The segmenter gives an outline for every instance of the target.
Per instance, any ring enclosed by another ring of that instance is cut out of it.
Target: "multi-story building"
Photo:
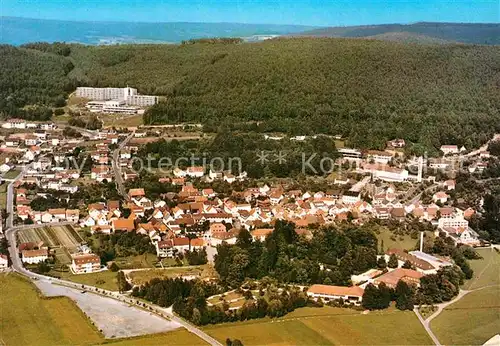
[[[30,264],[36,264],[44,261],[48,259],[48,251],[45,247],[45,249],[31,250],[22,250],[22,262]]]
[[[90,110],[95,112],[99,111],[113,113],[137,113],[137,109],[128,106],[132,106],[145,107],[155,105],[158,101],[158,96],[143,95],[139,95],[136,89],[128,87],[124,88],[102,88],[82,87],[78,87],[76,91],[76,96],[92,100],[86,105]]]
[[[72,255],[72,262],[71,267],[72,271],[76,274],[91,273],[100,270],[101,265],[100,258],[95,254],[80,253]]]

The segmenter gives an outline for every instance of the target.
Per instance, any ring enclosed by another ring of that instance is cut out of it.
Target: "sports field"
[[[147,345],[201,345],[205,342],[184,329],[176,330],[171,332],[127,339],[107,340],[99,333],[76,305],[69,299],[64,297],[47,299],[41,297],[32,283],[28,280],[15,274],[0,274],[0,345],[21,345],[25,346],[34,345],[89,345],[110,344],[118,346]]]
[[[273,320],[267,318],[263,319],[209,326],[204,328],[206,332],[223,343],[228,338],[240,339],[244,345],[332,345],[336,344],[405,345],[428,345],[432,342],[413,312],[403,312],[392,309],[379,312],[371,312],[365,315],[361,312],[347,309],[325,307],[321,308],[301,308],[281,318]]]
[[[447,307],[431,322],[430,326],[442,344],[451,345],[482,345],[493,336],[500,333],[500,286],[496,286],[477,290],[468,294],[457,302]]]

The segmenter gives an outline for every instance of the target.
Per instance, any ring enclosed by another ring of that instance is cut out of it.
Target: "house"
[[[77,274],[92,273],[100,270],[101,264],[100,257],[95,254],[85,253],[79,253],[71,255],[72,259],[71,269],[73,273]]]
[[[224,242],[228,243],[228,244],[232,245],[236,244],[237,236],[236,232],[231,231],[227,232],[225,231],[223,232],[215,232],[211,234],[210,241],[210,245],[212,246],[216,246],[221,244]]]
[[[8,268],[8,257],[6,255],[0,254],[0,270]]]
[[[143,188],[133,188],[135,189],[131,189],[128,191],[128,195],[132,200],[132,198],[141,199],[139,198],[145,196],[145,192]]]
[[[173,241],[170,239],[167,240],[159,241],[155,243],[156,253],[157,251],[157,256],[163,258],[169,258],[174,257],[175,251],[174,253]]]
[[[364,289],[358,286],[353,286],[349,287],[315,284],[310,287],[307,292],[307,295],[313,299],[316,300],[320,299],[327,302],[333,300],[341,300],[345,303],[350,303],[358,306],[361,304],[363,295],[364,293]]]
[[[389,163],[391,160],[393,156],[391,153],[383,151],[374,150],[371,150],[367,151],[366,156],[367,161],[372,161],[376,163],[385,164]]]
[[[449,191],[452,190],[454,190],[456,186],[456,181],[454,180],[448,180],[444,182],[443,185],[444,188]]]
[[[12,129],[25,129],[26,127],[26,122],[24,119],[12,118],[10,119],[9,119],[3,124],[2,125],[3,128]]]
[[[135,224],[133,219],[129,218],[125,219],[124,218],[120,218],[118,219],[114,219],[112,222],[112,228],[113,232],[119,231],[123,231],[130,232],[135,230]]]
[[[447,236],[451,237],[456,244],[463,244],[472,246],[476,246],[480,245],[479,235],[472,228],[468,227],[446,227],[440,230],[444,232]]]
[[[440,147],[441,153],[442,151],[444,155],[454,154],[458,154],[460,151],[457,145],[443,145]]]
[[[439,191],[433,195],[432,199],[435,203],[439,203],[438,202],[442,204],[446,203],[448,199],[450,196],[444,192],[443,191]]]
[[[75,223],[78,223],[79,219],[79,210],[77,209],[67,209],[66,212],[66,217],[65,217],[67,221]]]
[[[415,284],[413,285],[420,286],[420,280],[424,275],[423,273],[411,269],[397,268],[393,270],[386,273],[381,276],[377,277],[374,281],[375,284],[378,285],[383,282],[390,288],[395,288],[398,282],[398,281],[402,280],[410,284]]]
[[[353,205],[355,204],[361,200],[361,197],[360,192],[352,191],[345,191],[342,197],[342,202],[348,205]]]
[[[202,178],[205,173],[205,168],[202,166],[195,166],[193,167],[188,167],[185,174],[190,177],[197,178]]]
[[[387,141],[387,145],[392,147],[395,148],[401,148],[405,147],[405,140],[403,139],[395,139],[388,142]]]
[[[36,264],[44,261],[48,259],[48,249],[44,248],[45,249],[22,250],[22,262],[30,264]]]
[[[273,231],[272,227],[271,229],[256,229],[250,232],[254,241],[258,240],[262,242],[273,232]]]

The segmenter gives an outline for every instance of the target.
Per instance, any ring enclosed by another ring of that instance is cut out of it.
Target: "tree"
[[[397,268],[398,266],[398,260],[395,254],[391,254],[389,258],[388,264],[387,264],[389,268]]]
[[[125,277],[125,275],[123,271],[119,271],[117,274],[117,279],[118,289],[120,293],[126,292],[127,291],[131,289],[131,286],[127,281]]]
[[[362,306],[365,308],[370,310],[383,309],[387,308],[390,304],[391,299],[392,297],[392,293],[391,289],[387,287],[383,282],[377,287],[370,282],[366,287],[362,299]]]
[[[37,264],[37,271],[42,274],[50,272],[51,268],[50,267],[46,262],[47,261],[42,261]]]
[[[405,281],[399,280],[396,287],[395,291],[396,299],[396,307],[401,310],[413,310],[414,304],[414,291],[412,287],[408,285]]]
[[[414,269],[413,265],[412,264],[409,260],[407,260],[403,263],[402,268],[407,269]]]
[[[119,269],[118,265],[114,262],[109,266],[109,270],[113,272],[117,272]]]
[[[387,263],[384,256],[380,256],[377,261],[377,267],[380,269],[385,269],[387,267]]]

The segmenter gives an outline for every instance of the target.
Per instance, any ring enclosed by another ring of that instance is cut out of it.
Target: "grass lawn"
[[[475,250],[484,258],[479,260],[469,260],[471,267],[474,271],[474,277],[470,280],[465,283],[462,288],[468,290],[476,289],[481,287],[493,285],[500,285],[500,254],[493,249],[489,248],[487,249],[479,249]]]
[[[384,246],[384,250],[391,248],[405,249],[410,250],[414,249],[419,239],[412,239],[410,235],[398,236],[393,234],[389,229],[384,226],[381,226],[379,235],[377,233],[377,238],[379,242],[378,247],[380,247],[383,240]],[[390,239],[393,235],[396,240]]]
[[[131,272],[128,275],[132,281],[136,285],[142,285],[148,282],[154,278],[158,278],[163,279],[168,278],[172,278],[180,276],[191,276],[191,275],[203,277],[205,272],[206,272],[205,267],[207,266],[195,266],[191,267],[172,267],[165,269],[159,269],[143,270]]]
[[[125,115],[127,116],[120,115],[100,114],[99,117],[103,122],[103,127],[137,127],[143,124],[143,115]]]
[[[431,321],[431,327],[441,343],[449,345],[481,345],[492,337],[500,332],[500,286],[484,288],[468,294],[460,300],[444,309],[435,319]]]
[[[131,256],[125,257],[119,257],[114,260],[120,269],[130,269],[151,268],[155,268],[156,264],[158,261],[156,255],[150,253],[146,253],[142,255]]]
[[[140,346],[173,345],[181,345],[185,346],[196,345],[207,345],[207,343],[193,334],[184,329],[181,329],[165,333],[139,337],[119,340],[105,343],[114,346]]]
[[[3,176],[4,179],[13,179],[17,177],[19,175],[20,171],[20,170],[13,169],[15,170],[11,170],[5,173]]]
[[[76,275],[68,271],[51,271],[49,274],[60,278],[66,280],[71,281],[82,284],[95,286],[104,289],[114,291],[118,291],[117,280],[117,273],[107,270],[101,272],[89,274],[80,274]]]
[[[118,346],[147,345],[205,345],[204,341],[184,329],[175,330],[171,332],[125,339],[107,340],[96,330],[74,302],[65,297],[52,298],[48,299],[41,297],[35,287],[29,280],[15,274],[0,274],[0,345],[21,345],[25,346],[32,345],[89,345],[110,344]]]
[[[0,327],[1,343],[8,345],[91,345],[99,342],[104,339],[91,324],[78,307],[69,299],[64,297],[47,299],[41,298],[31,282],[24,278],[13,274],[0,275]]]
[[[2,209],[6,209],[7,197],[7,183],[3,183],[5,184],[0,185],[0,208]]]
[[[263,319],[217,325],[205,327],[205,331],[223,343],[227,337],[240,339],[244,345],[322,345],[345,344],[401,344],[421,345],[433,343],[430,339],[413,312],[404,312],[393,310],[388,310],[380,312],[371,312],[366,315],[354,310],[326,307],[322,308],[305,308],[299,309],[282,318],[272,320],[267,318]]]

